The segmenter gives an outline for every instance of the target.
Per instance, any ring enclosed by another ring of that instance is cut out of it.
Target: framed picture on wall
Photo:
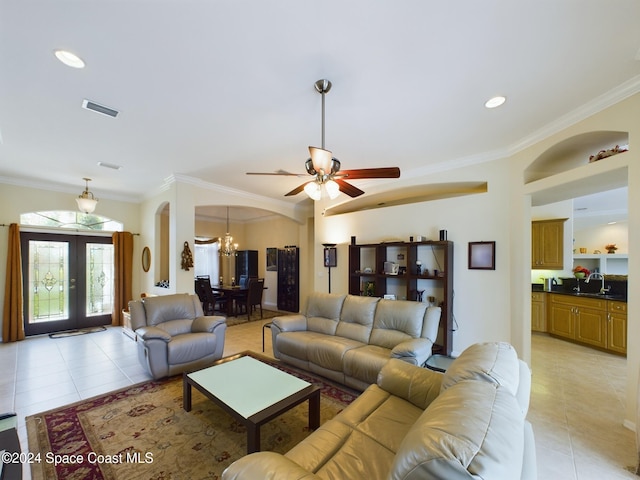
[[[480,242],[469,242],[468,259],[468,268],[471,269],[495,270],[495,241],[482,241]]]
[[[266,251],[266,270],[269,271],[277,271],[277,248],[267,248]]]
[[[336,267],[337,265],[337,251],[335,247],[325,247],[324,250],[324,266],[327,267]]]

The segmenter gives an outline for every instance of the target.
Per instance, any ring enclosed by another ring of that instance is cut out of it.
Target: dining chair
[[[249,321],[253,312],[259,305],[260,311],[260,318],[263,319],[262,301],[264,286],[264,278],[249,278],[248,286],[245,303],[243,305]]]
[[[227,299],[222,295],[214,294],[211,288],[210,277],[208,276],[197,276],[195,279],[195,292],[202,303],[205,315],[214,315],[217,306],[219,311],[223,311],[226,305]]]

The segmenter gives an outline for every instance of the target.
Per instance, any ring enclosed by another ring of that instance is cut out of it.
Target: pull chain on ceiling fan
[[[339,160],[333,157],[333,153],[325,148],[325,95],[330,91],[332,84],[328,79],[322,79],[315,82],[315,90],[322,95],[322,128],[321,147],[308,146],[311,157],[305,163],[305,167],[308,174],[314,177],[311,181],[306,182],[284,195],[293,196],[304,190],[307,195],[314,200],[321,200],[323,188],[331,199],[335,198],[342,192],[354,198],[361,195],[365,192],[345,181],[345,178],[351,179],[384,178],[400,178],[400,168],[392,167],[345,170],[340,170],[341,164]],[[303,176],[298,174],[284,172],[270,173],[262,173],[248,172],[247,175],[266,175]]]

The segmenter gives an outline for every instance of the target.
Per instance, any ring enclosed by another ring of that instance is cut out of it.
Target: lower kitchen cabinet
[[[552,335],[616,353],[626,354],[626,303],[622,302],[596,298],[588,298],[557,294],[550,294],[547,299],[548,331]]]
[[[627,305],[625,302],[613,301],[608,301],[608,349],[620,353],[626,354],[627,348]]]
[[[531,292],[531,327],[532,331],[541,332],[547,332],[546,309],[546,293],[542,292]]]

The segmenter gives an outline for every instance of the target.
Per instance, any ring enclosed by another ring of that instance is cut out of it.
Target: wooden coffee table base
[[[320,425],[320,387],[311,385],[279,401],[259,412],[246,418],[238,413],[230,406],[219,399],[212,393],[192,379],[185,373],[183,377],[183,407],[186,412],[192,411],[192,387],[195,388],[245,426],[247,431],[247,454],[252,453],[260,450],[260,427],[271,420],[301,403],[309,400],[309,408],[308,413],[310,429],[317,429]],[[241,354],[231,358],[223,359],[223,361],[229,361],[245,354]]]

